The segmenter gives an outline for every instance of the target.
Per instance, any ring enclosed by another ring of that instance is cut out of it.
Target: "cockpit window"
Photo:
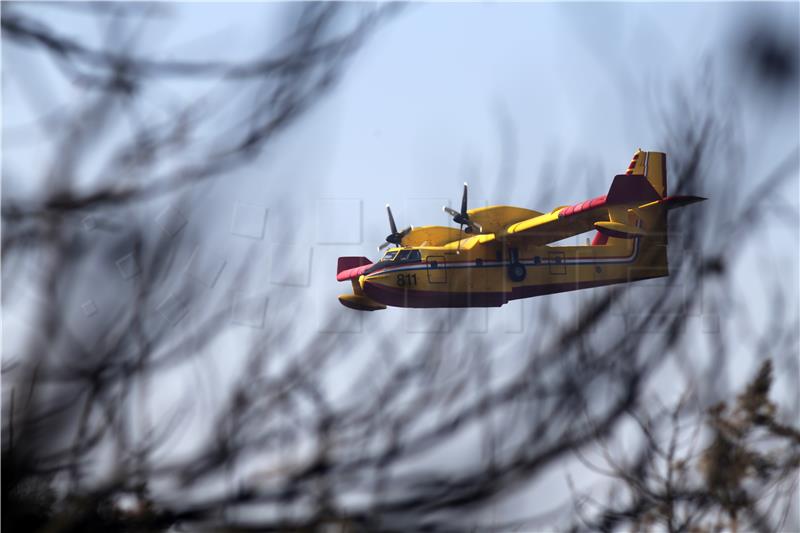
[[[421,261],[421,255],[419,250],[403,250],[399,252],[396,261],[405,263],[410,262],[416,262]]]
[[[390,261],[394,260],[395,256],[397,255],[397,251],[395,250],[391,250],[393,251],[387,251],[382,258],[381,261]]]

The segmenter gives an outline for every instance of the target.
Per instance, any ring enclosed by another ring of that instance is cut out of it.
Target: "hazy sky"
[[[339,87],[253,165],[200,188],[185,217],[199,235],[198,250],[212,250],[209,261],[222,269],[212,290],[221,299],[241,293],[253,296],[280,287],[267,304],[265,327],[278,315],[289,312],[315,330],[331,312],[347,317],[337,327],[355,332],[354,341],[374,331],[424,332],[436,310],[390,310],[363,316],[339,306],[335,296],[351,289],[335,281],[335,261],[339,255],[363,255],[375,259],[388,228],[383,205],[391,202],[399,225],[448,224],[440,206],[458,201],[463,180],[471,183],[471,205],[512,204],[543,211],[605,193],[614,175],[624,171],[635,149],[663,150],[664,129],[655,110],[680,87],[691,91],[708,70],[718,89],[739,106],[737,131],[746,147],[744,175],[762,176],[798,142],[798,98],[784,93],[767,102],[753,98],[753,88],[737,67],[733,54],[744,18],[767,19],[777,32],[798,32],[798,4],[646,3],[614,4],[413,4],[366,42]],[[143,54],[186,59],[244,59],[256,55],[276,39],[275,16],[281,5],[239,4],[159,4],[176,16],[154,24],[137,39]],[[57,71],[16,46],[3,46],[3,166],[6,176],[35,176],[46,154],[36,142],[43,133],[33,125],[34,118],[75,105],[81,96],[61,82]],[[798,262],[795,232],[769,233],[744,255],[738,274],[742,287],[764,272],[761,257],[769,255],[791,279],[792,294],[797,294]],[[470,327],[502,338],[536,330],[527,319],[538,300],[515,301],[500,310],[476,311]],[[81,15],[59,7],[26,5],[64,33],[85,37],[97,34],[97,26]],[[153,117],[188,95],[200,95],[214,86],[163,82],[145,100]],[[238,286],[234,274],[249,251],[264,276],[253,285]],[[763,302],[755,284],[746,301],[756,321]],[[798,206],[797,181],[786,189],[785,202]],[[35,188],[36,180],[16,184],[5,177],[3,186],[21,190]],[[580,296],[568,294],[544,297],[572,305]],[[153,217],[169,203],[169,199],[153,207]],[[696,316],[697,330],[701,336],[705,318]],[[225,340],[235,350],[235,336]],[[731,183],[747,189],[754,183]]]

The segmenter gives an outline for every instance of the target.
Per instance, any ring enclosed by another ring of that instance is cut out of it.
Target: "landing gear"
[[[524,280],[526,276],[526,269],[524,265],[520,262],[511,263],[508,267],[508,275],[512,282],[519,282]]]
[[[518,250],[515,248],[509,248],[509,255],[510,263],[508,266],[508,275],[511,281],[515,282],[519,282],[524,280],[526,276],[526,268],[519,260]]]

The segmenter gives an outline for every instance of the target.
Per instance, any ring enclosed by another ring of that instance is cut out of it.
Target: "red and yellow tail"
[[[668,218],[667,214],[670,209],[681,207],[706,199],[694,196],[668,196],[668,190],[666,154],[661,152],[646,152],[639,149],[635,153],[625,174],[644,176],[658,194],[658,198],[630,210],[629,216],[644,229],[645,235],[640,242],[641,252],[635,266],[641,271],[641,277],[651,277],[663,275],[668,275],[667,241],[668,227]]]
[[[644,152],[639,148],[634,155],[625,173],[629,175],[644,175],[659,195],[664,199],[667,195],[667,179],[666,154],[661,152]]]

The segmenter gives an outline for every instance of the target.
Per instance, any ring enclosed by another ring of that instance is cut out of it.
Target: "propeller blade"
[[[396,234],[397,232],[396,224],[391,211],[389,204],[386,204],[386,207],[388,215],[391,231],[392,234]]]
[[[381,251],[388,247],[391,243],[387,242],[384,242],[384,243],[378,246],[378,250]]]
[[[457,223],[460,227],[460,231],[464,232],[468,234],[476,232],[480,233],[484,232],[482,226],[472,221],[467,213],[468,199],[468,185],[465,181],[463,192],[461,207],[461,213],[447,206],[443,206],[443,211],[447,213],[453,217],[453,222]]]
[[[459,215],[461,214],[448,206],[443,206],[443,211],[454,217]]]

